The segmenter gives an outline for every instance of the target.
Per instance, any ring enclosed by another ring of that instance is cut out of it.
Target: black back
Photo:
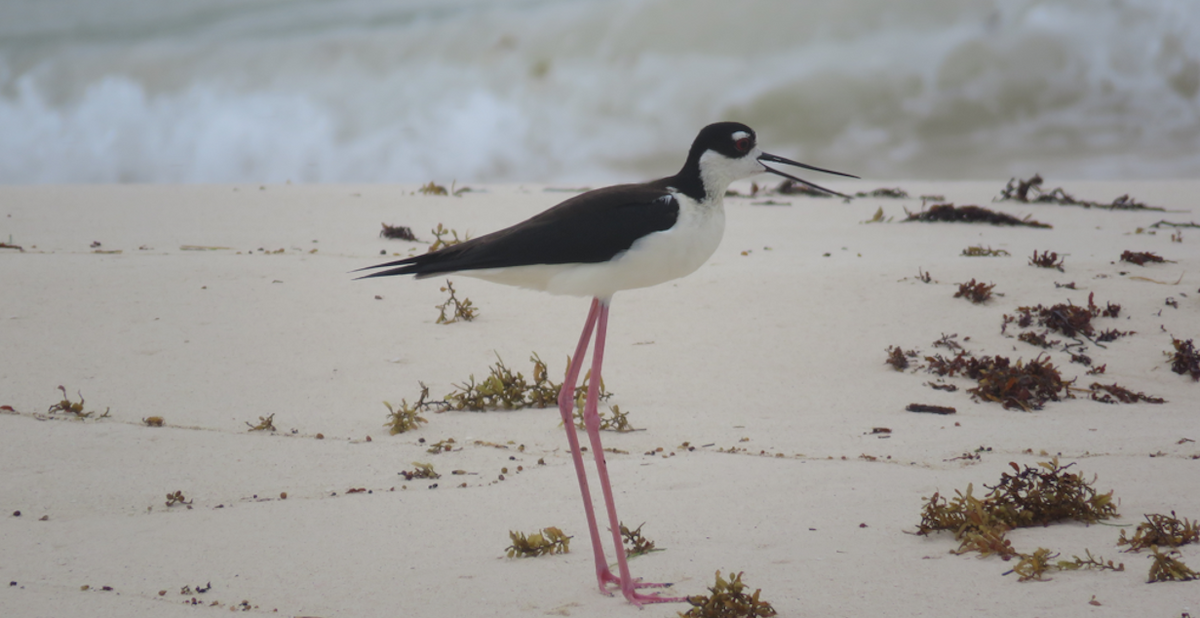
[[[651,233],[668,229],[676,223],[679,209],[677,201],[663,188],[644,183],[612,186],[584,193],[567,200],[519,224],[431,253],[370,267],[371,268],[398,267],[367,276],[372,277],[412,274],[422,277],[459,271],[546,264],[595,263],[607,261],[631,247],[636,240]]]

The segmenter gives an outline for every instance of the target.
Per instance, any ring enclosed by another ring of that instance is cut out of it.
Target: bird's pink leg
[[[656,588],[667,587],[672,584],[646,583],[634,580],[628,566],[612,491],[609,481],[603,447],[600,440],[600,420],[598,410],[598,402],[601,389],[601,375],[609,309],[607,300],[597,300],[593,303],[593,314],[599,309],[595,328],[596,338],[593,350],[592,366],[584,413],[584,420],[596,464],[602,492],[605,502],[618,563],[619,579],[609,580],[618,584],[627,600],[637,606],[647,603],[676,602],[686,601],[686,598],[662,597],[657,594],[640,594],[636,588]],[[589,522],[592,526],[593,543],[598,543],[598,534],[595,527],[589,501]],[[581,486],[585,486],[586,482],[581,474]],[[589,315],[589,326],[593,317]],[[569,434],[574,434],[572,426]],[[588,496],[585,489],[585,501]]]
[[[609,594],[606,585],[610,583],[619,583],[618,579],[612,575],[608,567],[596,520],[573,415],[575,404],[574,394],[575,388],[591,336],[595,326],[601,303],[599,299],[593,299],[590,311],[558,398],[559,407],[578,479],[586,514],[594,554],[596,574],[599,587],[602,592]]]

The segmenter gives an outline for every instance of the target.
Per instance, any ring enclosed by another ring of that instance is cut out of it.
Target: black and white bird
[[[646,583],[630,576],[599,434],[598,388],[589,388],[583,418],[596,464],[617,559],[618,575],[611,574],[603,548],[573,417],[575,387],[593,332],[595,336],[590,383],[600,383],[609,308],[613,295],[619,291],[652,286],[692,274],[712,256],[722,239],[724,224],[723,196],[731,182],[765,172],[779,175],[827,193],[837,193],[765,165],[770,162],[855,178],[851,175],[814,167],[763,152],[751,127],[735,122],[720,122],[704,127],[694,141],[682,169],[673,176],[639,184],[618,185],[585,192],[516,225],[430,253],[360,269],[385,269],[362,278],[412,274],[419,278],[456,274],[557,294],[594,298],[558,400],[586,511],[599,587],[606,595],[614,585],[634,604],[687,600],[639,592],[638,588],[661,588],[671,585]]]

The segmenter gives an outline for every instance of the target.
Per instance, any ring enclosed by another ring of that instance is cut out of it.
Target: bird
[[[715,252],[723,235],[725,221],[723,198],[731,182],[763,173],[779,175],[825,193],[843,195],[767,165],[774,163],[853,178],[857,176],[804,164],[761,151],[754,130],[740,122],[717,122],[704,127],[694,139],[682,168],[675,175],[644,183],[615,185],[580,193],[516,225],[431,252],[356,270],[374,272],[359,279],[413,274],[417,279],[454,274],[561,295],[592,297],[589,312],[557,400],[585,507],[599,590],[611,596],[618,588],[628,602],[636,606],[651,603],[687,601],[685,597],[667,597],[660,591],[641,590],[670,587],[670,583],[648,583],[632,577],[628,566],[599,432],[598,388],[588,388],[583,416],[617,559],[617,575],[612,574],[604,551],[573,416],[575,387],[593,334],[590,384],[600,384],[610,305],[615,292],[653,286],[689,275],[701,267]]]

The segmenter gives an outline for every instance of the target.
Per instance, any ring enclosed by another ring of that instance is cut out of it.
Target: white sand
[[[419,431],[389,437],[383,401],[415,400],[422,380],[438,397],[472,374],[481,378],[498,356],[528,375],[534,351],[560,376],[586,314],[587,301],[515,290],[459,276],[454,286],[481,309],[474,323],[436,325],[442,280],[353,280],[346,272],[425,245],[376,238],[380,222],[411,226],[423,240],[437,222],[476,236],[520,220],[567,197],[538,187],[494,186],[456,198],[413,195],[414,187],[352,186],[0,187],[0,238],[26,250],[0,249],[0,401],[20,414],[0,414],[0,574],[2,616],[198,616],[248,603],[254,612],[293,616],[673,616],[687,605],[635,608],[596,592],[584,518],[557,410],[433,414]],[[629,452],[609,456],[621,517],[666,550],[631,560],[636,576],[675,583],[680,594],[704,594],[716,570],[737,571],[785,616],[1175,616],[1200,610],[1200,582],[1145,584],[1149,560],[1117,551],[1118,527],[1068,524],[1009,533],[1018,551],[1049,547],[1067,557],[1085,550],[1126,564],[1126,572],[1057,572],[1049,583],[1018,583],[1008,561],[951,555],[953,538],[912,536],[925,496],[996,482],[1012,460],[1025,466],[1058,454],[1114,493],[1129,534],[1145,512],[1200,518],[1200,444],[1200,391],[1200,384],[1168,370],[1169,335],[1200,340],[1200,230],[1133,234],[1159,220],[1192,221],[1200,182],[1057,183],[1081,198],[1106,201],[1124,193],[1178,212],[1116,212],[990,202],[1004,183],[898,183],[914,195],[932,193],[1051,223],[1053,230],[957,224],[861,224],[880,207],[897,221],[920,200],[773,198],[789,206],[754,206],[751,199],[729,199],[727,237],[709,264],[690,277],[663,286],[616,295],[604,376],[613,400],[643,432],[604,435],[606,445]],[[1028,414],[970,400],[961,377],[955,394],[931,390],[928,374],[897,373],[883,363],[888,344],[932,353],[931,341],[956,332],[974,352],[1032,359],[1039,350],[1000,334],[1001,316],[1022,305],[1086,302],[1122,304],[1121,318],[1097,323],[1138,333],[1088,352],[1108,373],[1094,378],[1060,352],[1049,355],[1065,374],[1167,398],[1164,404],[1109,405],[1077,398]],[[567,556],[505,559],[509,529],[531,532],[551,524],[576,537]],[[97,421],[45,420],[60,384],[112,417]],[[993,282],[1001,296],[982,306],[951,297],[961,281]],[[397,476],[419,460],[445,474],[436,488]],[[1140,267],[1116,261],[1123,249],[1155,252],[1176,262]],[[1066,254],[1065,273],[1026,265],[1034,249]],[[904,412],[911,402],[956,406],[956,417]],[[463,449],[431,456],[419,440],[454,438]],[[1012,257],[960,257],[974,243],[1007,250]],[[249,433],[246,424],[271,413],[277,433]],[[193,508],[165,507],[165,494],[181,490]],[[1183,560],[1200,571],[1200,547],[1183,547]],[[180,588],[212,582],[205,594],[180,595]],[[844,191],[876,188],[870,183],[829,183]],[[953,458],[988,446],[978,462]],[[148,416],[163,416],[163,429],[142,425]],[[918,268],[930,272],[936,283],[917,282]],[[209,251],[180,250],[183,245],[228,247]],[[193,596],[212,610],[183,605]]]

